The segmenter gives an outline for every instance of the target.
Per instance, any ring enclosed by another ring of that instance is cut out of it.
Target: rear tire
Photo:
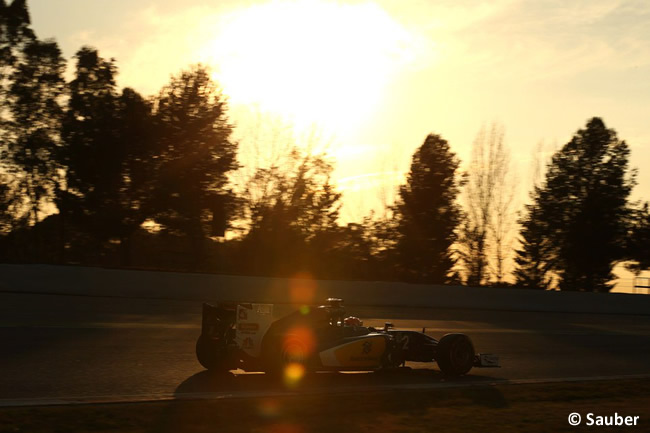
[[[464,334],[446,334],[438,343],[436,353],[436,360],[440,369],[445,375],[454,377],[463,375],[468,373],[473,366],[475,354],[473,345],[469,337]]]
[[[205,368],[210,371],[215,371],[224,372],[228,370],[227,359],[227,354],[223,346],[219,340],[215,340],[201,335],[198,339],[196,345],[196,353],[199,363]]]

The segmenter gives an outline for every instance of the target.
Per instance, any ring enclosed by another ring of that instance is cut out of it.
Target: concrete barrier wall
[[[479,288],[459,286],[422,285],[394,282],[371,282],[291,279],[165,272],[122,270],[68,266],[0,264],[0,290],[14,292],[59,293],[79,295],[155,298],[203,301],[234,300],[269,303],[295,303],[300,300],[295,297],[308,294],[316,304],[329,297],[341,297],[350,305],[427,307],[469,309],[490,309],[514,311],[535,311],[650,315],[650,296],[631,294],[613,294],[570,292],[553,292],[518,289]]]

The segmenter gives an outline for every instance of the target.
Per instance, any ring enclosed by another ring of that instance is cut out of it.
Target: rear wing
[[[266,333],[273,322],[273,304],[237,304],[235,340],[238,347],[249,355],[255,357],[260,356],[262,342]]]
[[[228,331],[235,323],[235,309],[227,305],[218,304],[217,306],[207,303],[203,303],[202,310],[202,335],[211,338],[225,338]]]
[[[263,338],[273,321],[273,304],[263,304],[228,302],[221,302],[216,305],[204,303],[202,313],[202,335],[211,339],[221,339],[235,344],[250,356],[257,357],[260,353]]]

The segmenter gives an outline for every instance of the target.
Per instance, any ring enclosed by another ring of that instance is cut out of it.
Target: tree
[[[55,189],[58,185],[61,166],[56,163],[55,155],[60,144],[59,134],[62,111],[60,102],[64,89],[63,75],[65,64],[60,50],[55,42],[33,40],[25,45],[11,75],[11,82],[8,93],[10,119],[6,122],[7,138],[6,158],[10,164],[10,172],[17,178],[18,194],[23,197],[24,206],[29,210],[32,226],[37,223],[43,206],[48,206],[47,199],[52,200]]]
[[[382,280],[398,280],[404,275],[400,275],[401,269],[398,269],[397,244],[400,237],[398,233],[398,229],[400,221],[397,217],[397,211],[395,206],[390,206],[388,209],[383,211],[381,215],[377,216],[374,212],[364,218],[363,223],[364,231],[363,236],[367,244],[370,251],[371,275],[373,279]],[[399,195],[399,190],[397,187],[395,195]]]
[[[546,290],[550,287],[552,280],[550,273],[552,269],[552,246],[548,234],[549,230],[541,215],[541,207],[539,203],[539,188],[535,187],[534,203],[525,206],[526,214],[518,221],[521,227],[520,232],[520,239],[521,247],[515,252],[515,267],[514,274],[517,287]]]
[[[15,209],[15,202],[13,195],[14,188],[12,187],[10,178],[7,175],[0,173],[0,237],[10,232],[15,227],[15,217],[16,213]]]
[[[503,284],[505,279],[506,271],[510,258],[510,254],[512,238],[510,234],[515,220],[515,215],[512,209],[516,187],[516,181],[511,171],[510,162],[510,155],[506,148],[502,145],[496,149],[495,164],[499,168],[496,173],[492,220],[489,225],[489,233],[492,244],[493,254],[493,259],[490,271],[493,276],[494,283],[499,284]]]
[[[14,0],[8,6],[5,0],[0,0],[0,84],[2,84],[1,90],[6,90],[6,81],[13,72],[14,67],[24,46],[36,39],[33,31],[30,26],[30,18],[28,9],[26,4],[26,0]]]
[[[459,242],[460,250],[460,260],[464,269],[466,283],[475,286],[486,284],[490,279],[490,270],[496,283],[502,283],[505,275],[505,262],[507,258],[507,244],[513,217],[511,210],[514,188],[509,175],[509,154],[504,142],[503,128],[495,124],[488,131],[482,129],[473,143],[472,158],[468,172],[465,194],[466,219],[462,226]],[[490,252],[494,252],[494,259],[490,260]]]
[[[341,195],[335,191],[330,181],[333,168],[322,156],[316,156],[293,149],[279,163],[268,168],[259,168],[245,190],[244,195],[250,221],[250,229],[241,242],[240,250],[241,262],[252,272],[259,274],[290,275],[299,271],[313,271],[323,270],[322,262],[327,262],[340,241],[342,232],[337,223]]]
[[[8,94],[11,83],[11,77],[15,71],[15,67],[24,46],[36,39],[33,31],[30,26],[30,18],[27,6],[25,0],[15,0],[8,5],[5,0],[0,0],[0,145],[2,145],[0,151],[4,151],[4,142],[7,141],[7,123],[10,119]]]
[[[116,89],[115,78],[117,71],[113,60],[106,60],[100,57],[95,49],[84,46],[76,55],[77,62],[75,79],[69,84],[70,96],[62,127],[65,146],[59,154],[60,162],[67,167],[65,189],[60,191],[57,203],[62,218],[70,220],[90,236],[91,243],[101,246],[108,240],[118,240],[120,247],[120,258],[122,265],[130,265],[130,247],[132,234],[153,212],[153,196],[156,167],[153,130],[152,105],[132,89],[126,88],[119,95]]]
[[[11,258],[32,258],[40,245],[41,236],[27,226],[35,226],[40,218],[47,212],[58,177],[58,167],[52,159],[52,153],[56,150],[61,110],[59,104],[63,86],[62,75],[65,65],[58,47],[54,41],[38,41],[31,28],[28,8],[25,0],[15,0],[8,5],[2,0],[0,4],[0,156],[0,174],[2,181],[0,188],[0,224],[2,231],[16,231],[22,229],[23,235],[6,237],[5,247],[11,251]]]
[[[626,250],[625,259],[630,261],[626,266],[628,270],[632,271],[637,275],[645,270],[650,269],[650,210],[647,202],[640,207],[632,210],[629,220],[628,238],[626,246]]]
[[[373,253],[373,246],[370,236],[367,220],[362,223],[350,223],[333,231],[334,239],[330,236],[324,239],[328,242],[327,260],[320,261],[321,265],[318,274],[327,278],[346,279],[369,279],[378,280],[387,274],[380,266]]]
[[[68,85],[69,97],[62,125],[62,137],[64,145],[58,156],[59,161],[67,168],[65,182],[58,194],[57,207],[66,223],[72,223],[90,236],[91,245],[84,247],[94,253],[102,250],[102,244],[112,236],[112,226],[111,221],[116,192],[120,186],[120,167],[123,158],[118,148],[119,144],[117,108],[117,94],[115,81],[116,69],[113,60],[104,60],[94,48],[84,47],[75,54],[76,64],[75,77]]]
[[[236,202],[234,195],[228,188],[228,175],[239,166],[236,161],[237,143],[230,138],[232,130],[226,115],[226,101],[210,78],[209,72],[203,67],[198,66],[172,78],[171,82],[163,89],[155,100],[154,123],[157,129],[157,155],[158,165],[155,220],[167,230],[178,231],[189,237],[194,264],[198,266],[205,261],[205,243],[208,236],[223,236],[230,220],[234,214]]]
[[[455,262],[452,246],[457,240],[456,229],[461,220],[461,211],[456,201],[462,181],[458,173],[459,160],[451,150],[448,142],[438,135],[430,134],[414,154],[406,183],[399,188],[399,196],[395,206],[396,217],[398,221],[396,231],[398,236],[395,250],[398,264],[406,279],[415,281],[441,284],[449,282]]]
[[[549,231],[541,215],[542,206],[539,204],[543,196],[541,189],[541,180],[544,168],[541,159],[543,144],[539,143],[531,164],[532,182],[531,203],[525,205],[525,213],[519,217],[517,222],[520,227],[519,239],[521,247],[515,251],[515,268],[513,273],[515,278],[515,285],[522,288],[546,290],[550,288],[553,282],[552,269],[553,250],[550,240],[546,235]]]
[[[152,111],[152,104],[131,88],[124,88],[117,101],[118,141],[115,145],[116,151],[123,157],[119,167],[119,187],[115,191],[112,213],[111,230],[111,237],[119,239],[120,247],[120,260],[122,265],[131,265],[131,249],[132,237],[135,232],[155,211],[155,204],[152,197],[155,195],[157,170],[155,132]]]
[[[8,5],[5,0],[0,0],[0,153],[2,157],[0,163],[0,171],[7,172],[14,169],[7,157],[7,144],[14,139],[9,133],[11,129],[10,124],[11,119],[9,95],[9,90],[12,83],[11,77],[13,76],[20,53],[25,45],[35,40],[35,36],[30,27],[30,18],[25,0],[14,0]],[[2,175],[3,179],[2,186],[2,204],[3,218],[15,219],[21,217],[17,215],[10,215],[6,212],[18,211],[16,204],[19,195],[15,193],[16,182],[11,181],[8,176]]]
[[[627,199],[635,182],[635,172],[630,173],[628,167],[629,149],[626,143],[618,139],[615,130],[607,129],[601,118],[591,118],[585,128],[578,131],[571,140],[554,155],[546,173],[545,181],[535,198],[532,207],[539,209],[529,214],[529,224],[537,224],[539,232],[535,239],[546,239],[549,247],[544,251],[545,259],[559,279],[559,287],[563,290],[610,291],[613,285],[609,282],[614,278],[612,270],[615,263],[624,258],[626,234],[629,211]],[[531,247],[524,236],[524,249]]]

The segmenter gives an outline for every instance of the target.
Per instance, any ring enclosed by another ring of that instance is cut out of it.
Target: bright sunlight
[[[262,109],[285,117],[298,127],[318,126],[329,133],[341,134],[363,122],[381,100],[382,93],[392,76],[415,58],[418,44],[415,37],[377,5],[368,3],[350,5],[318,0],[300,1],[274,1],[235,10],[224,19],[216,36],[203,49],[202,57],[210,60],[215,70],[215,77],[233,104],[256,104]]]

